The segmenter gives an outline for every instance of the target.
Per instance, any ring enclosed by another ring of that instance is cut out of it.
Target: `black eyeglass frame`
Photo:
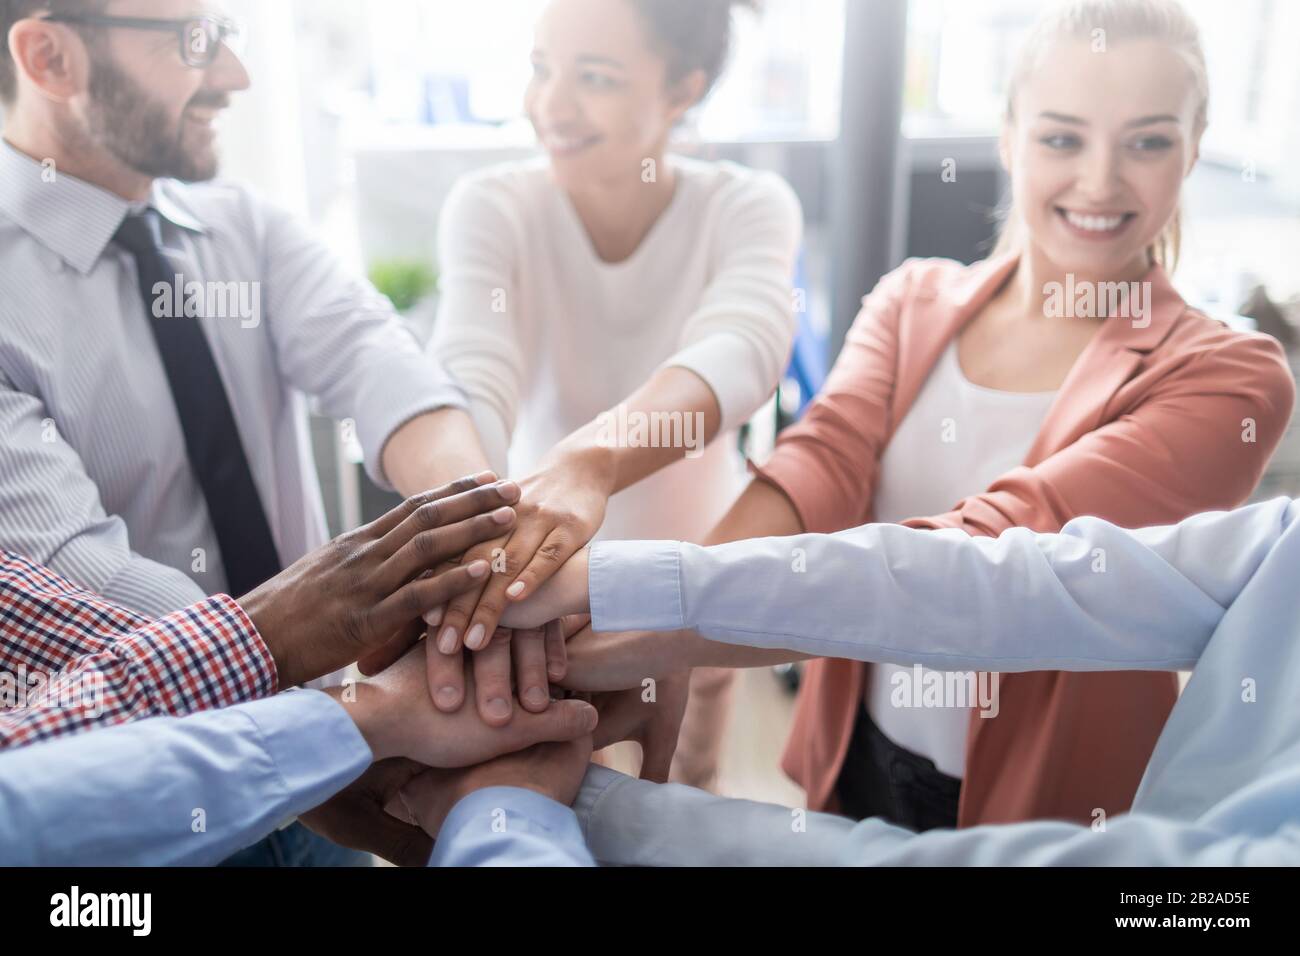
[[[94,27],[132,29],[174,33],[178,39],[182,61],[188,66],[201,69],[211,65],[223,43],[239,56],[241,42],[246,35],[243,25],[236,20],[210,15],[205,15],[180,19],[164,19],[88,14],[48,14],[41,19],[56,23]],[[191,40],[199,31],[211,41],[204,50],[196,51]]]

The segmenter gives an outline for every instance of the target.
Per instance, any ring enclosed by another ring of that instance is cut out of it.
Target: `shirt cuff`
[[[143,687],[148,688],[155,712],[178,716],[264,698],[276,693],[278,676],[272,655],[243,609],[227,595],[218,595],[163,617],[123,637],[112,646],[128,663]]]
[[[589,767],[574,803],[573,809],[585,839],[590,840],[592,823],[604,798],[613,786],[631,778],[610,768],[592,763]]]
[[[719,434],[724,434],[739,428],[771,395],[775,385],[763,392],[763,386],[755,382],[754,363],[743,360],[751,354],[749,343],[739,336],[726,334],[713,334],[685,347],[663,364],[662,368],[677,367],[688,369],[703,379],[713,392],[719,404],[721,423]]]
[[[417,416],[446,407],[467,409],[468,401],[464,392],[437,363],[423,352],[395,357],[390,364],[372,377],[356,411],[356,434],[363,451],[366,471],[375,483],[386,491],[394,490],[383,470],[381,456],[386,443],[398,429]]]
[[[285,815],[292,817],[318,806],[359,777],[371,766],[373,755],[363,736],[343,706],[325,693],[309,690],[290,690],[265,700],[246,705],[242,711],[257,727],[266,752],[285,786],[289,804]]]
[[[640,630],[664,631],[683,629],[686,625],[680,582],[680,543],[673,541],[620,541],[593,543],[589,556],[589,596],[593,630],[598,632]]]
[[[459,840],[473,836],[470,829],[479,829],[481,838],[496,833],[522,833],[543,834],[556,844],[571,847],[585,846],[581,829],[572,809],[530,789],[502,786],[495,786],[474,791],[460,800],[447,816],[437,837],[429,865],[434,867],[448,864]],[[476,844],[481,845],[481,840],[470,840]]]

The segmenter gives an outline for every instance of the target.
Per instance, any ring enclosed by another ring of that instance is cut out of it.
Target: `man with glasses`
[[[237,184],[211,182],[219,171],[214,120],[251,81],[239,57],[242,31],[201,0],[0,0],[0,98],[5,116],[0,154],[0,435],[0,544],[137,613],[157,618],[217,593],[244,594],[327,540],[323,511],[305,427],[305,396],[313,397],[327,416],[354,421],[369,473],[407,496],[486,467],[460,391],[368,283],[348,275],[326,249],[293,220]],[[308,863],[357,859],[294,825],[240,860]]]

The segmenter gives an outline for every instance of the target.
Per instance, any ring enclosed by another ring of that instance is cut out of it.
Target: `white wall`
[[[227,0],[228,11],[246,24],[251,37],[244,59],[252,80],[252,89],[236,96],[222,126],[223,176],[248,182],[282,207],[305,217],[307,210],[295,33],[290,0]]]

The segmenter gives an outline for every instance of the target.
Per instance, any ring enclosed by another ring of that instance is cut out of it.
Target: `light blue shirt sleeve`
[[[1057,535],[1013,529],[994,539],[876,524],[837,534],[746,541],[707,549],[672,543],[601,543],[592,547],[589,584],[595,630],[693,628],[712,640],[868,661],[987,671],[1149,669],[1195,669],[1155,748],[1130,813],[1086,827],[1057,821],[913,833],[875,819],[862,821],[716,797],[680,786],[655,786],[592,767],[574,806],[598,861],[619,864],[957,864],[1256,865],[1300,863],[1300,700],[1293,691],[1300,674],[1300,503],[1279,499],[1230,512],[1195,515],[1176,526],[1127,531],[1092,517],[1073,520]]]
[[[602,865],[677,866],[808,866],[993,865],[1222,866],[1295,865],[1300,862],[1300,822],[1295,820],[1293,807],[1300,806],[1300,771],[1277,774],[1245,787],[1234,801],[1195,821],[1185,822],[1136,813],[1119,816],[1098,828],[1060,822],[1038,822],[931,831],[919,835],[876,818],[859,822],[829,814],[716,796],[690,787],[639,780],[592,765],[574,806],[592,854]]]
[[[595,865],[572,809],[530,790],[510,787],[492,787],[473,792],[458,802],[446,818],[435,843],[430,865],[457,867],[480,866],[527,866],[550,867]]]
[[[344,708],[322,692],[301,689],[254,702],[180,718],[156,718],[0,753],[0,863],[19,866],[207,865],[216,863],[322,802],[360,776],[371,763],[372,753]]]
[[[677,542],[600,542],[591,547],[588,588],[595,631],[692,629],[714,641],[840,658],[942,669],[1015,672],[1034,670],[1192,670],[1227,610],[1295,520],[1300,504],[1279,499],[1231,512],[1201,514],[1174,526],[1128,531],[1096,518],[1076,518],[1058,534],[1038,534],[1016,527],[996,538],[972,537],[959,530],[919,530],[879,523],[834,534],[755,539],[706,548]]]

